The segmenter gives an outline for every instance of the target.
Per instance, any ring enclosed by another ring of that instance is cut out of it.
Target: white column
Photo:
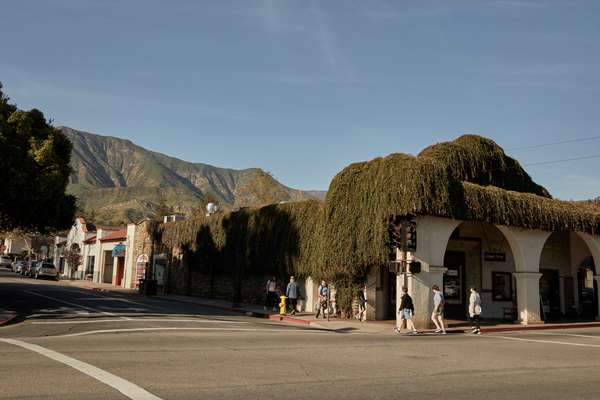
[[[396,318],[396,327],[401,327],[401,317],[399,313],[398,312],[399,306],[400,308],[402,294],[403,294],[402,290],[404,282],[404,274],[396,274],[396,283],[395,281],[396,289],[396,308],[395,312]]]
[[[595,316],[596,320],[600,320],[600,293],[596,293],[596,296],[598,300],[598,315]],[[594,279],[596,282],[596,286],[600,292],[600,275],[596,275],[595,274]]]
[[[515,272],[513,274],[516,280],[517,292],[517,297],[519,320],[521,324],[526,325],[543,323],[540,317],[540,306],[539,285],[539,281],[542,275],[541,273],[531,272]]]
[[[422,272],[417,274],[408,274],[408,288],[409,294],[413,300],[415,308],[415,315],[413,319],[416,327],[421,329],[430,327],[432,323],[430,319],[431,313],[433,309],[433,294],[431,288],[434,285],[438,285],[443,291],[443,276],[448,268],[437,266],[433,266],[422,263]]]
[[[116,286],[116,282],[118,270],[118,257],[113,257],[113,271],[112,282],[111,282],[113,286]]]

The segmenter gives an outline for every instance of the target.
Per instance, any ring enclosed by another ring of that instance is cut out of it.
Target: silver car
[[[25,267],[27,263],[23,260],[18,260],[14,262],[13,261],[12,268],[13,272],[17,273],[21,273],[23,267]]]
[[[12,261],[13,261],[11,257],[3,255],[1,256],[0,257],[0,267],[11,268]]]
[[[54,280],[58,280],[58,273],[54,265],[50,263],[44,262],[38,262],[34,269],[32,274],[35,279],[45,278],[49,278]]]

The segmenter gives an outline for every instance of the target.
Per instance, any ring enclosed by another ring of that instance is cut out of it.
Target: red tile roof
[[[97,238],[97,236],[95,235],[85,240],[84,239],[84,243],[95,243]]]
[[[102,242],[109,241],[118,241],[125,240],[127,237],[127,229],[125,228],[120,229],[120,230],[112,232],[99,240]]]

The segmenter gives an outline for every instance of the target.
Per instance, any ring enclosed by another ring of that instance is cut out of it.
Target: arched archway
[[[545,321],[568,318],[585,319],[592,319],[598,316],[598,289],[594,253],[598,254],[593,238],[583,233],[564,231],[558,231],[551,234],[544,244],[540,258],[540,297],[542,316]]]
[[[443,289],[446,299],[446,311],[448,319],[463,319],[467,318],[469,287],[479,288],[484,306],[486,318],[498,320],[513,320],[517,318],[516,307],[516,288],[513,275],[517,270],[518,247],[514,252],[509,239],[502,231],[492,224],[482,222],[466,221],[456,227],[448,239],[444,256],[443,265],[446,271],[443,277]]]

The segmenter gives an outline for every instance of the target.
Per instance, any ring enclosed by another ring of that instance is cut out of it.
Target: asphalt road
[[[2,270],[0,274],[0,304],[18,309],[22,316],[15,323],[0,328],[0,399],[310,399],[473,399],[600,399],[600,329],[589,329],[485,335],[432,335],[415,337],[380,334],[330,332],[230,314],[183,303],[114,294],[103,294],[51,282],[29,280]]]

